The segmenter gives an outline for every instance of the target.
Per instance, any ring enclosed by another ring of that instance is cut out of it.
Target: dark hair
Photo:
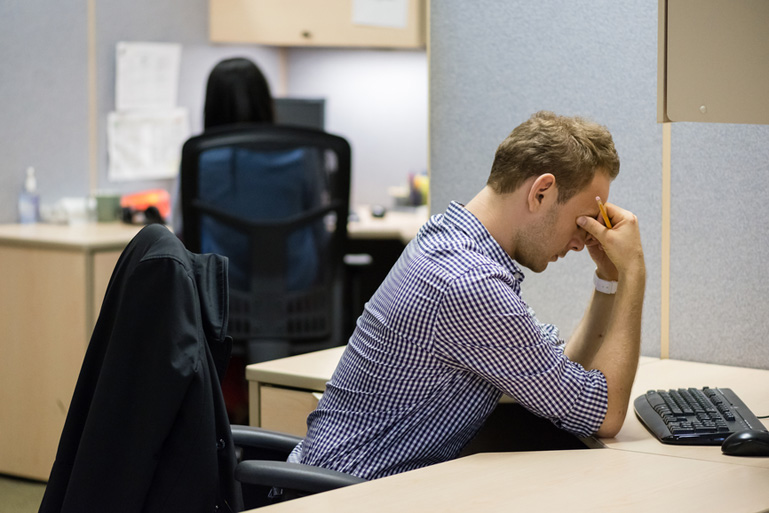
[[[517,127],[512,132],[498,147],[487,184],[498,193],[513,192],[529,178],[547,173],[554,174],[559,191],[558,202],[565,202],[589,184],[598,169],[612,179],[619,173],[620,162],[610,133],[606,127],[579,117],[559,116],[551,112],[541,111]]]
[[[274,108],[269,86],[264,76],[255,63],[245,58],[231,58],[219,62],[213,69],[208,78],[204,111],[204,129],[236,123],[274,122]]]

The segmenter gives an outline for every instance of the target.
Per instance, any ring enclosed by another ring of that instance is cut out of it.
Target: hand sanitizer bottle
[[[39,195],[37,191],[37,185],[34,168],[28,167],[26,173],[26,177],[24,186],[19,196],[18,202],[19,222],[23,224],[34,223],[39,220]]]

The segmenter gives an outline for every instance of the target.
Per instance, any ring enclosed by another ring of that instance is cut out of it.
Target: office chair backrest
[[[187,141],[183,147],[181,171],[181,192],[184,242],[192,252],[223,254],[230,259],[230,334],[236,339],[277,339],[289,342],[328,339],[340,323],[333,317],[341,312],[334,308],[334,298],[338,298],[343,269],[343,256],[347,233],[350,180],[350,146],[343,138],[319,131],[294,127],[259,124],[212,130]]]
[[[246,426],[230,426],[219,383],[229,360],[231,341],[227,334],[227,259],[217,255],[200,255],[189,252],[166,227],[155,224],[143,228],[124,250],[114,270],[79,375],[39,513],[98,511],[125,513],[180,511],[239,511],[249,508],[271,503],[267,492],[276,485],[304,494],[315,493],[363,481],[355,477],[316,468],[284,462],[301,438]]]
[[[79,375],[39,513],[97,511],[134,513],[168,511],[234,511],[242,508],[241,491],[233,476],[236,460],[232,437],[219,382],[229,359],[231,342],[227,336],[227,261],[219,255],[192,255],[166,227],[157,224],[144,227],[124,250],[114,270]]]

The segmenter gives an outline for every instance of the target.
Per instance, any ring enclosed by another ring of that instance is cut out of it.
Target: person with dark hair
[[[252,60],[242,57],[235,57],[222,60],[216,64],[209,74],[206,86],[203,120],[204,132],[220,127],[231,127],[239,124],[256,123],[275,123],[274,104],[269,84],[261,70]],[[179,183],[175,187],[172,216],[172,222],[175,233],[181,237],[183,229]]]
[[[226,145],[211,148],[201,153],[198,159],[198,199],[207,203],[220,206],[237,217],[255,220],[273,220],[287,218],[320,205],[323,175],[320,157],[315,150],[301,148],[267,152]],[[207,81],[204,111],[204,135],[262,124],[273,124],[275,120],[273,100],[268,82],[256,64],[247,58],[238,57],[223,60],[214,66]],[[249,238],[246,234],[209,216],[202,216],[200,222],[200,252],[224,255],[229,258],[229,281],[231,289],[250,290]],[[301,228],[289,234],[287,251],[286,278],[289,290],[302,290],[314,285],[318,275],[318,248],[324,241],[324,234],[320,222]],[[232,360],[223,387],[232,422],[243,423],[247,412],[246,385],[244,364],[290,355],[289,349],[284,341],[247,341],[245,363],[239,356]],[[183,220],[178,215],[175,225],[176,233],[183,234]]]
[[[208,130],[214,127],[242,123],[273,123],[275,119],[273,101],[269,85],[261,71],[254,62],[245,58],[240,57],[226,59],[218,63],[210,73],[207,84],[204,111],[204,129]]]
[[[372,479],[415,469],[457,457],[488,419],[503,394],[513,397],[519,405],[572,435],[614,437],[623,424],[640,352],[641,315],[645,284],[645,266],[637,218],[632,213],[606,202],[607,221],[601,216],[598,198],[606,201],[611,183],[619,171],[619,159],[608,129],[585,119],[539,112],[520,125],[499,145],[486,186],[466,206],[453,201],[443,214],[433,216],[419,231],[366,306],[317,408],[307,419],[307,435],[288,459]],[[595,264],[595,291],[579,326],[565,344],[555,326],[541,323],[521,297],[522,265],[537,273],[568,253],[586,248]]]
[[[201,154],[199,162],[199,184],[200,198],[210,203],[224,205],[236,215],[264,220],[286,218],[319,205],[321,200],[320,163],[317,152],[304,149],[264,153],[226,146],[209,150]],[[256,64],[247,58],[238,57],[221,60],[211,71],[207,83],[204,116],[205,132],[231,129],[252,124],[275,122],[273,99],[268,82]],[[243,248],[248,248],[248,239],[246,235],[211,218],[203,218],[202,223],[201,251],[227,255],[230,259],[230,282],[245,288],[248,277],[248,265]],[[315,245],[320,234],[310,228],[305,228],[292,234],[287,269],[292,290],[306,288],[315,278],[318,266]]]

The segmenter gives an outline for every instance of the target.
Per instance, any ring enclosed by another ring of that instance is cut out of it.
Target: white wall
[[[405,184],[409,172],[418,172],[427,168],[427,104],[428,95],[426,55],[424,51],[403,51],[305,48],[289,50],[288,56],[288,95],[303,97],[326,97],[326,129],[348,139],[352,148],[352,186],[351,199],[353,203],[392,205],[387,193],[388,186]]]
[[[644,0],[625,2],[586,0],[552,0],[537,3],[524,0],[480,0],[471,4],[460,0],[445,0],[431,4],[430,120],[431,134],[431,209],[434,213],[445,209],[450,200],[469,201],[486,182],[497,146],[512,129],[538,110],[551,110],[560,114],[585,116],[609,127],[621,160],[621,172],[612,185],[609,200],[639,215],[647,265],[647,293],[644,307],[643,350],[646,355],[659,355],[660,233],[659,225],[661,174],[661,128],[656,122],[657,3]],[[542,321],[557,325],[567,339],[581,318],[591,293],[594,264],[585,252],[570,255],[539,274],[528,271],[523,286],[523,297],[534,309]]]
[[[349,139],[353,150],[353,201],[388,204],[387,187],[404,181],[408,172],[425,168],[427,159],[427,67],[425,51],[388,51],[332,49],[289,49],[285,64],[277,47],[250,45],[214,45],[208,42],[208,0],[137,0],[132,2],[94,1],[93,18],[89,18],[86,0],[28,1],[3,3],[0,18],[0,139],[0,223],[16,222],[16,200],[28,165],[36,166],[42,204],[52,204],[65,196],[88,196],[91,192],[91,161],[95,161],[95,188],[112,189],[125,193],[161,186],[173,192],[174,180],[110,183],[108,176],[106,121],[108,113],[114,109],[115,45],[118,41],[174,42],[183,44],[178,103],[189,109],[192,135],[201,132],[205,84],[209,71],[220,59],[243,55],[256,61],[275,90],[280,91],[284,63],[288,78],[287,93],[296,96],[326,97],[328,129]],[[96,92],[90,92],[88,57],[92,50],[96,63]],[[96,145],[90,145],[89,119],[96,116]]]

